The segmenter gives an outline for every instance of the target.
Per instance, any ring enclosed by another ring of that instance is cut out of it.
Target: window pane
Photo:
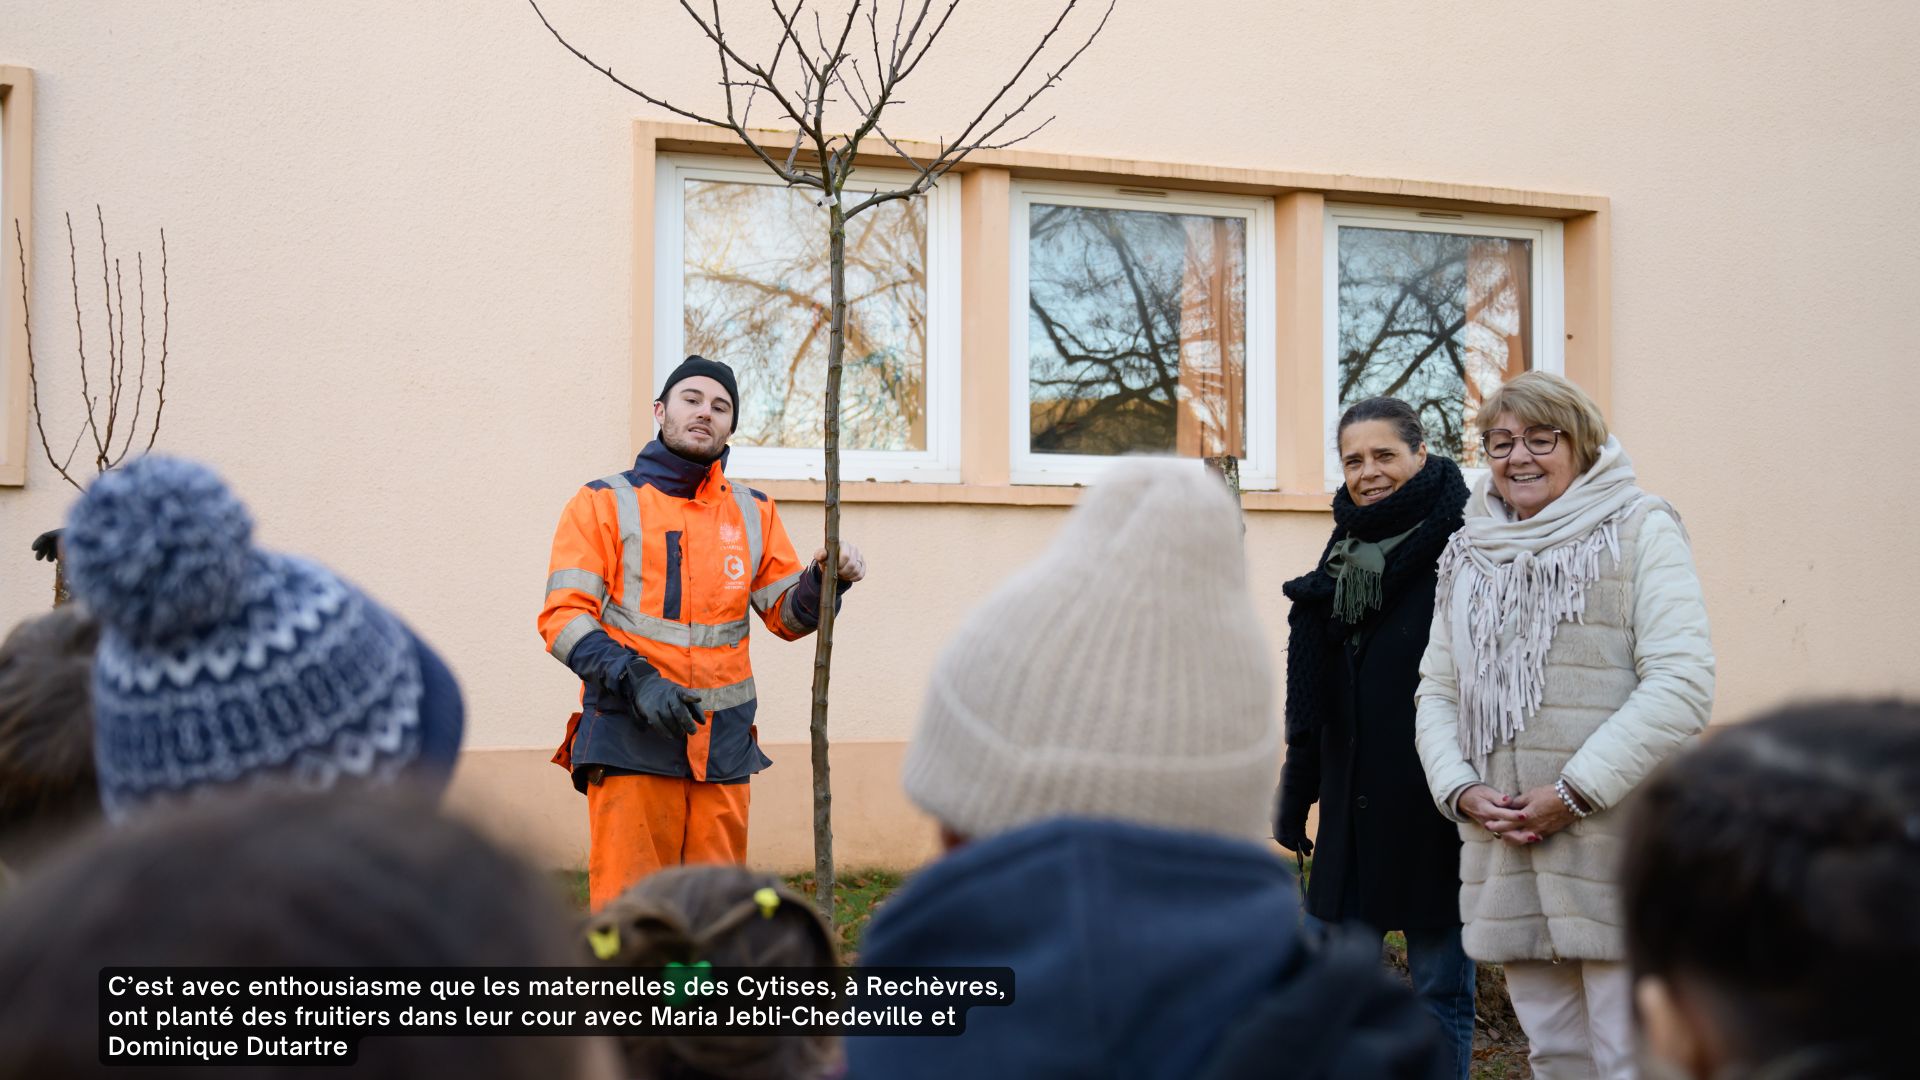
[[[1489,391],[1531,366],[1532,313],[1531,242],[1527,240],[1346,226],[1339,227],[1339,399],[1342,408],[1373,395],[1398,396],[1419,410],[1431,446],[1466,466],[1484,465],[1470,420]]]
[[[1030,445],[1032,452],[1108,455],[1136,451],[1175,453],[1187,456],[1245,455],[1244,428],[1246,221],[1241,218],[1035,203],[1029,219],[1029,321]]]
[[[831,318],[827,256],[827,211],[805,192],[774,185],[701,180],[685,181],[684,338],[687,350],[734,366],[743,398],[734,443],[748,446],[814,448],[822,446],[827,352]],[[853,220],[848,226],[846,280],[849,302],[842,386],[841,447],[862,450],[925,450],[926,288],[926,228],[924,199],[880,203]]]

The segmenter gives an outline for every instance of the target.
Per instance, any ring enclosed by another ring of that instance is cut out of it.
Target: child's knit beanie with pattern
[[[104,809],[117,821],[149,803],[216,789],[271,787],[320,790],[357,782],[444,784],[458,750],[465,715],[458,687],[443,661],[394,616],[319,564],[253,547],[251,516],[216,475],[199,464],[162,457],[144,457],[100,476],[70,513],[63,557],[74,592],[100,620],[103,631],[94,669],[95,754]]]

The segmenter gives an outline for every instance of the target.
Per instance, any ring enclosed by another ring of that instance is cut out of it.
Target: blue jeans
[[[1409,970],[1413,987],[1440,1025],[1451,1050],[1458,1080],[1468,1080],[1472,1057],[1475,1012],[1476,964],[1463,951],[1461,926],[1413,929],[1403,931],[1407,944]],[[1357,922],[1330,924],[1303,912],[1303,924],[1308,933],[1333,934],[1363,934],[1378,939],[1384,932]]]

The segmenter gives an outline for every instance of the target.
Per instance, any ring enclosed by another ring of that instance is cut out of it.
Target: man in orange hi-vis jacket
[[[758,747],[754,719],[757,703],[748,648],[749,608],[779,637],[798,640],[818,627],[824,549],[805,567],[799,564],[772,500],[723,473],[740,397],[731,367],[693,355],[674,370],[653,409],[659,435],[641,451],[633,469],[585,484],[566,505],[553,542],[545,604],[537,623],[549,652],[582,678],[582,706],[554,760],[570,769],[575,786],[587,795],[590,821],[589,892],[595,910],[652,870],[683,863],[745,861],[750,777],[771,763]],[[855,547],[841,543],[836,595],[865,575],[864,561]]]

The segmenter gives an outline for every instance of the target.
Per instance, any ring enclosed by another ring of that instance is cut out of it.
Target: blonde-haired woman
[[[1435,616],[1422,665],[1415,726],[1419,752],[1437,806],[1462,825],[1461,902],[1465,950],[1477,960],[1504,964],[1515,1011],[1529,1039],[1535,1077],[1633,1077],[1631,985],[1625,966],[1617,871],[1623,825],[1619,808],[1650,771],[1708,723],[1715,668],[1703,600],[1685,532],[1673,507],[1637,487],[1632,465],[1591,398],[1563,377],[1534,371],[1512,379],[1488,398],[1475,421],[1491,471],[1474,486],[1463,525],[1441,557]]]

